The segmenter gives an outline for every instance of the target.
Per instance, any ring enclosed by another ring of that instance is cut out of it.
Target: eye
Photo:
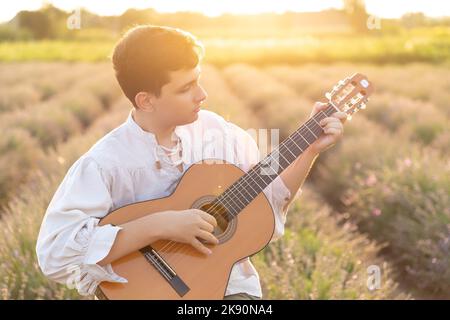
[[[184,93],[188,91],[189,91],[189,90],[191,87],[191,85],[190,85],[186,87],[179,92]]]

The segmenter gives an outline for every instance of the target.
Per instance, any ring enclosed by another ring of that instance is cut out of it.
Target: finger
[[[317,113],[326,109],[327,108],[327,104],[325,103],[320,102],[316,102],[314,105],[313,110],[314,113]]]
[[[330,128],[334,128],[339,129],[343,131],[343,125],[340,121],[336,120],[337,121],[330,122],[324,127],[323,128],[324,130]]]
[[[217,225],[217,221],[213,216],[208,213],[204,212],[206,211],[199,210],[198,214],[199,214],[202,219],[210,224],[214,227],[218,226]]]
[[[219,242],[219,240],[211,233],[203,230],[199,230],[198,234],[197,232],[197,237],[212,244],[218,244]]]
[[[214,230],[214,226],[211,224],[203,220],[200,223],[200,227],[201,229],[206,231],[209,232],[213,232]]]
[[[336,121],[340,122],[339,120],[333,117],[327,117],[319,121],[319,124],[323,127],[327,125],[328,123]]]
[[[324,110],[327,108],[327,104],[325,103],[320,102],[316,102],[313,107],[313,109],[311,113],[311,117]]]
[[[326,128],[323,130],[324,134],[341,135],[343,135],[343,129],[339,128],[332,127],[330,128]]]
[[[341,122],[345,122],[347,119],[347,114],[344,112],[337,112],[332,115],[332,116],[339,119]]]
[[[325,109],[326,108],[328,104],[327,103],[319,102],[321,101],[316,101],[314,104],[314,108],[323,109]]]
[[[341,130],[334,128],[328,128],[324,130],[325,135],[326,134],[339,135],[341,134]]]
[[[191,243],[192,246],[197,250],[202,253],[206,255],[210,255],[212,252],[211,250],[204,245],[197,239],[195,238]]]

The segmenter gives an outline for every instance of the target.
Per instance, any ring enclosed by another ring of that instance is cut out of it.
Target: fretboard
[[[293,162],[323,133],[322,127],[319,125],[319,121],[326,117],[330,116],[337,110],[330,104],[327,109],[318,113],[302,125],[273,150],[263,159],[222,193],[215,201],[225,206],[228,212],[234,216],[238,214]]]

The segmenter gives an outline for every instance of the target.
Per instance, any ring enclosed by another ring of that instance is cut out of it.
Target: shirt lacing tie
[[[181,155],[181,141],[179,137],[178,136],[177,143],[173,148],[168,148],[164,146],[157,144],[157,145],[154,150],[155,160],[156,158],[155,165],[158,170],[162,169],[161,168],[161,161],[171,166],[175,167],[179,165],[184,162],[183,161]]]

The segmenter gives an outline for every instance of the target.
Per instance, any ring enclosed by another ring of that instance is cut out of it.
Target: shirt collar
[[[196,152],[190,152],[194,147],[191,134],[193,134],[192,129],[192,123],[184,125],[178,126],[174,128],[175,133],[180,139],[182,151],[182,159],[185,164],[192,162],[195,156]],[[158,144],[155,134],[144,130],[137,124],[133,118],[133,109],[131,109],[125,124],[132,133],[133,135],[137,136],[146,141],[151,143],[155,159],[159,158],[156,151]]]
[[[159,144],[154,133],[147,131],[143,129],[137,124],[133,118],[133,109],[131,109],[129,113],[128,117],[125,123],[128,128],[135,134],[151,142],[155,145]],[[176,126],[174,130],[175,134],[179,137],[182,143],[183,143],[184,137],[187,132],[186,125],[182,126]]]

